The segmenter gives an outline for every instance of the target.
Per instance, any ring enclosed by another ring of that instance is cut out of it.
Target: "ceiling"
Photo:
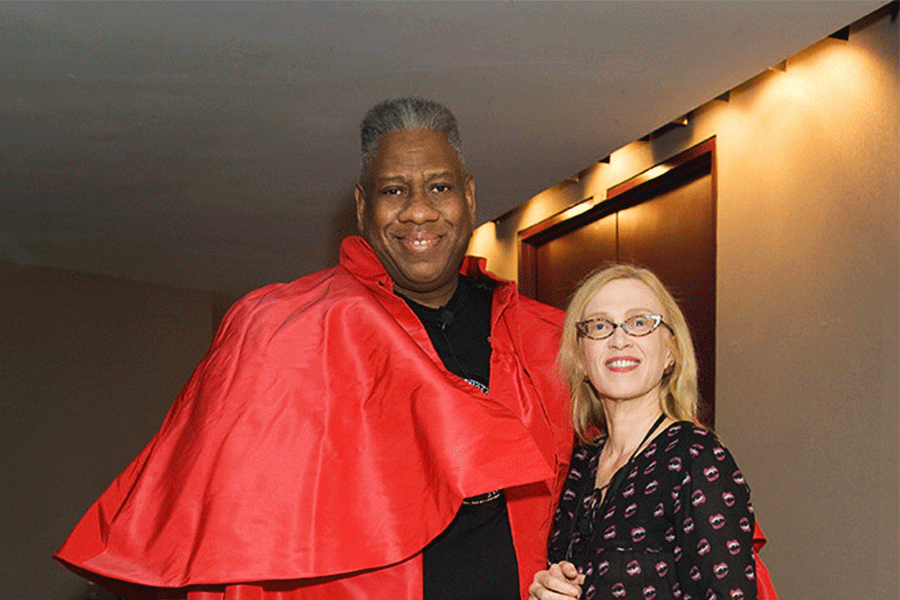
[[[603,157],[882,6],[886,1],[702,1],[444,2],[0,2],[0,261],[21,265],[50,266],[236,295],[271,281],[285,281],[334,263],[340,238],[356,229],[351,190],[358,172],[358,123],[365,111],[378,100],[405,95],[422,95],[448,104],[459,119],[467,165],[477,183],[478,223],[492,219]]]

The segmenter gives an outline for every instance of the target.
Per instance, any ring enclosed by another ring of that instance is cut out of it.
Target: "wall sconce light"
[[[830,38],[844,41],[848,41],[850,36],[850,27],[849,25],[835,32],[828,36]]]
[[[649,142],[675,129],[688,126],[691,113],[688,114],[676,119],[640,138],[639,141],[645,142]]]

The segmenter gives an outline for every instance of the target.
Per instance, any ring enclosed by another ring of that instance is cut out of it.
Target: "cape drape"
[[[553,374],[562,312],[519,296],[510,281],[498,284],[492,311],[490,394],[485,395],[445,369],[420,322],[401,298],[392,293],[392,281],[362,238],[347,238],[342,245],[340,265],[286,284],[270,285],[248,294],[227,313],[209,350],[171,408],[159,432],[84,516],[56,556],[61,563],[127,597],[291,600],[301,598],[381,597],[421,598],[421,550],[450,523],[464,498],[501,488],[506,492],[523,590],[544,563],[544,550],[553,503],[565,473],[572,439],[564,384]],[[484,278],[483,260],[467,259],[462,272]]]

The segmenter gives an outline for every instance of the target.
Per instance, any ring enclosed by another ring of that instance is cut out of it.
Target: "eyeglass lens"
[[[609,320],[600,318],[592,319],[582,322],[581,327],[583,334],[594,339],[602,339],[611,336],[616,328],[621,326],[627,334],[634,336],[640,336],[647,335],[657,328],[661,322],[661,318],[654,315],[636,315],[629,318],[620,324],[616,324]]]

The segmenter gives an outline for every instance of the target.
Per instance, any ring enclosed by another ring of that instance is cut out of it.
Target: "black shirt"
[[[449,527],[425,548],[423,555],[423,600],[519,600],[519,586],[517,562],[511,534],[505,497],[501,490],[466,499]],[[455,293],[445,306],[438,308],[423,306],[401,295],[423,324],[446,369],[487,393],[489,382],[491,349],[489,340],[494,281],[478,280],[461,275]]]

